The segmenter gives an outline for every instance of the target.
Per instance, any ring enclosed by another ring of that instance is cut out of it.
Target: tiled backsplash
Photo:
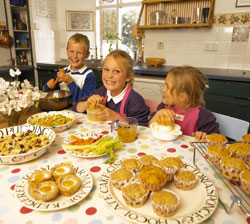
[[[145,57],[160,57],[166,59],[166,65],[174,65],[174,66],[187,64],[199,67],[218,68],[229,69],[250,70],[250,42],[249,38],[250,18],[250,13],[235,13],[233,14],[219,14],[214,16],[214,23],[212,28],[174,28],[170,29],[148,30],[145,31],[144,54]],[[157,49],[157,42],[164,42],[164,49]],[[250,71],[245,74],[250,77]]]

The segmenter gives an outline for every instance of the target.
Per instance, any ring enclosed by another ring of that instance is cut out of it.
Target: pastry
[[[229,145],[228,149],[232,152],[234,157],[239,158],[246,162],[250,159],[250,145],[246,144],[248,143],[239,142],[235,142],[237,143],[233,143]]]
[[[169,162],[166,160],[162,159],[162,160],[157,161],[153,164],[160,167],[166,172],[167,176],[167,181],[171,181],[173,178],[177,170],[177,168]]]
[[[209,144],[224,145],[227,143],[227,139],[224,135],[216,133],[213,133],[206,136],[206,137]]]
[[[74,167],[71,165],[67,163],[60,163],[62,164],[58,164],[54,166],[51,170],[52,174],[55,179],[59,177],[60,176],[62,176],[68,174],[74,174],[75,172]]]
[[[162,160],[164,160],[170,163],[178,169],[176,170],[179,170],[184,167],[184,164],[180,158],[176,157],[167,157]]]
[[[143,165],[148,165],[153,163],[157,161],[158,161],[158,159],[152,155],[143,155],[142,157],[141,155],[140,161],[141,161]]]
[[[122,187],[129,182],[130,179],[134,177],[133,171],[132,173],[131,171],[124,168],[121,168],[116,170],[111,174],[111,181],[114,187],[115,187],[120,190],[121,190]]]
[[[160,216],[165,217],[170,217],[174,214],[180,203],[180,198],[177,194],[172,191],[164,189],[156,192],[154,192],[151,194],[152,206],[155,213]]]
[[[176,175],[174,177],[174,183],[177,188],[185,191],[193,189],[196,185],[198,180],[194,173],[192,171],[183,169],[183,170],[178,171]]]
[[[33,185],[41,182],[47,181],[52,179],[52,174],[50,170],[47,170],[43,168],[40,170],[36,170],[28,177],[28,181],[27,179],[29,185]]]
[[[246,171],[242,171],[240,174],[240,181],[242,189],[247,193],[250,194],[250,170],[244,170]]]
[[[250,145],[250,134],[245,134],[247,135],[242,136],[242,140],[245,144],[246,143]]]
[[[140,160],[132,158],[133,159],[125,159],[121,161],[121,167],[129,170],[136,173],[136,172],[140,171],[140,170],[142,166],[142,162],[141,164]]]
[[[209,144],[207,153],[208,159],[209,161],[216,165],[220,166],[220,160],[225,157],[231,156],[231,152],[224,146],[220,145],[210,145]]]

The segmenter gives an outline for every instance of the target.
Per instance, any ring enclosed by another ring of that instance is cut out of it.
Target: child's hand
[[[205,132],[197,131],[192,134],[196,141],[205,142],[206,142],[206,138],[207,134]]]
[[[162,109],[158,111],[155,116],[156,116],[156,120],[159,124],[163,124],[173,126],[175,122],[175,113],[171,110],[166,109]]]
[[[55,87],[54,83],[54,79],[50,79],[47,83],[47,85],[49,88],[50,89],[54,89]]]
[[[95,115],[97,119],[104,121],[110,120],[112,121],[117,119],[120,118],[120,115],[116,112],[108,108],[102,104],[98,104],[97,106],[103,109],[102,110],[101,112],[100,112]]]
[[[66,83],[67,85],[71,83],[72,81],[73,83],[73,81],[72,77],[68,74],[61,71],[60,71],[56,73],[58,74],[57,75],[61,80],[61,81]]]
[[[91,104],[95,107],[99,106],[99,104],[103,104],[104,97],[101,96],[96,94],[97,95],[93,95],[88,98],[88,101],[87,99],[89,106]]]

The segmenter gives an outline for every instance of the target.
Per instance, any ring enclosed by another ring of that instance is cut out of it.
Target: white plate
[[[171,224],[180,223],[187,223],[191,224],[198,223],[202,223],[212,215],[216,209],[218,204],[218,197],[216,189],[213,183],[202,173],[194,167],[185,163],[185,168],[191,170],[196,174],[198,178],[198,182],[196,186],[193,190],[187,191],[183,191],[178,189],[174,186],[173,182],[165,185],[165,189],[166,188],[173,191],[180,196],[180,205],[177,209],[175,214],[169,218],[164,218],[159,216],[154,213],[151,203],[150,197],[142,207],[138,208],[134,208],[127,205],[123,199],[121,191],[114,188],[110,180],[110,174],[117,169],[121,167],[119,162],[115,162],[107,168],[105,174],[104,172],[99,180],[98,185],[100,191],[103,199],[109,207],[122,217],[134,223],[167,223]]]
[[[67,153],[73,156],[83,158],[94,158],[101,157],[106,155],[108,154],[104,154],[98,155],[100,154],[94,154],[93,152],[87,153],[83,152],[83,153],[78,152],[74,150],[65,149],[63,148]],[[94,138],[98,138],[101,135],[108,137],[114,137],[114,135],[112,134],[104,134],[96,132],[92,132],[88,133],[81,133],[75,134],[73,135],[79,138],[86,139],[90,137]],[[68,144],[74,140],[69,136],[65,141],[64,144]]]
[[[62,111],[56,111],[44,112],[36,114],[35,114],[31,116],[27,119],[27,123],[30,124],[31,120],[37,119],[49,116],[58,115],[63,115],[69,118],[74,119],[72,121],[66,124],[63,125],[53,126],[48,127],[52,129],[56,132],[61,132],[69,128],[75,122],[77,117],[75,112],[68,110],[64,110]]]
[[[28,185],[27,178],[31,175],[33,171],[24,176],[19,180],[15,186],[15,195],[18,200],[26,207],[34,210],[43,211],[53,211],[63,209],[71,206],[79,202],[85,198],[89,193],[91,190],[93,186],[93,179],[90,173],[86,170],[80,167],[75,166],[76,175],[83,181],[81,188],[73,195],[69,197],[64,196],[60,195],[54,200],[48,202],[44,202],[38,201],[32,198],[28,191]],[[44,168],[48,170],[49,170],[55,165],[48,165],[39,169]]]
[[[53,141],[55,140],[56,136],[55,132],[51,129],[47,127],[36,126],[27,124],[23,124],[23,125],[16,126],[0,129],[0,137],[2,137],[6,135],[9,135],[16,134],[20,132],[25,132],[29,130],[30,130],[38,135],[41,134],[45,134],[48,138],[50,142],[46,145],[40,148],[33,151],[27,152],[22,154],[12,155],[0,156],[0,164],[17,164],[26,162],[37,158],[44,154]]]

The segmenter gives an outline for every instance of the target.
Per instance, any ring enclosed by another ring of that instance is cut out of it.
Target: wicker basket
[[[163,58],[146,58],[147,65],[150,66],[155,66],[156,67],[163,64],[164,62],[165,64],[165,59]]]

